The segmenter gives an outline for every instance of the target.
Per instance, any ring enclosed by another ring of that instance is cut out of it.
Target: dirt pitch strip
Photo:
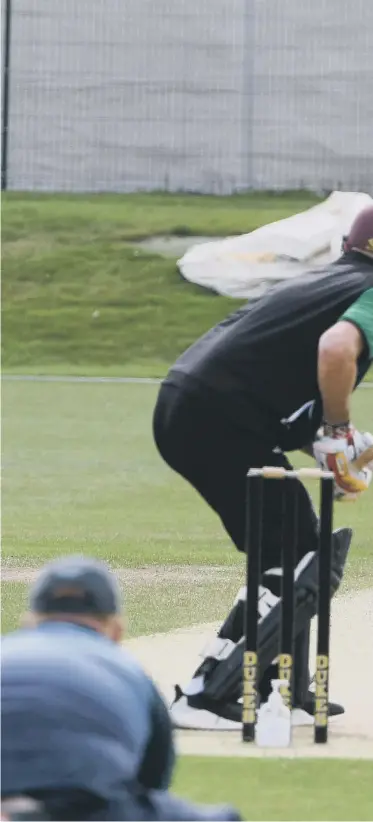
[[[346,711],[343,717],[330,722],[329,741],[327,745],[313,745],[312,727],[295,729],[292,748],[283,750],[263,750],[254,745],[242,743],[238,732],[177,731],[177,745],[179,753],[186,754],[232,756],[301,757],[332,757],[373,759],[373,718],[372,695],[373,673],[373,588],[338,597],[333,603],[332,610],[331,654],[331,698],[344,704]],[[172,699],[174,683],[186,683],[198,662],[199,653],[218,626],[207,624],[163,634],[142,637],[129,641],[129,647],[156,681],[168,702]],[[313,631],[312,658],[315,659],[315,635]]]

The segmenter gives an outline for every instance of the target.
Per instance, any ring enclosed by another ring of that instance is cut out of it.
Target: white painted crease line
[[[158,385],[162,379],[151,378],[129,377],[105,377],[95,376],[91,377],[79,376],[64,376],[42,375],[6,375],[1,376],[3,381],[26,382],[48,382],[53,383],[57,382],[64,383],[102,383],[147,384]]]
[[[101,383],[144,384],[157,385],[161,383],[163,378],[131,377],[127,377],[81,376],[28,375],[16,375],[6,374],[2,376],[2,381],[25,382],[48,382],[52,383],[56,382],[65,383]],[[373,389],[373,382],[364,382],[360,384],[359,389]]]

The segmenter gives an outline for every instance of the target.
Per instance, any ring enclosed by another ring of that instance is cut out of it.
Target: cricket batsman
[[[219,516],[237,550],[244,551],[245,511],[245,481],[248,469],[270,465],[291,469],[288,453],[301,449],[314,456],[319,467],[334,471],[336,500],[356,499],[367,490],[372,477],[373,436],[357,431],[351,418],[351,396],[373,361],[373,204],[359,213],[343,243],[341,258],[325,267],[272,287],[259,301],[246,304],[195,342],[174,364],[160,389],[153,420],[154,439],[161,455],[168,465],[186,479]],[[234,730],[241,726],[243,619],[246,589],[242,589],[189,683],[176,687],[176,695],[170,711],[175,726],[196,729]],[[293,725],[313,724],[314,696],[310,690],[309,653],[310,622],[317,609],[317,584],[318,519],[306,488],[298,479],[299,531],[295,577],[295,646],[293,688]],[[280,483],[265,483],[262,564],[258,619],[259,695],[264,702],[270,691],[270,680],[277,675],[276,659],[280,625],[282,497]],[[340,585],[353,531],[343,528],[333,533],[331,596]],[[345,712],[341,705],[329,703],[330,717]]]

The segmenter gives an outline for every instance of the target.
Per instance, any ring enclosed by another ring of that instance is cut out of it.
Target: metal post
[[[239,183],[239,189],[246,191],[254,188],[255,182],[253,144],[255,121],[254,111],[255,101],[255,0],[245,0],[243,8],[243,41],[242,64],[242,86],[241,131],[241,179]]]
[[[4,14],[3,59],[2,105],[1,143],[1,190],[6,190],[8,181],[8,146],[9,124],[9,96],[10,74],[11,31],[11,21],[12,9],[11,0],[6,0]]]

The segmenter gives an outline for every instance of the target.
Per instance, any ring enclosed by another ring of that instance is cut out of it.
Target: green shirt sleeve
[[[361,331],[365,338],[370,359],[373,359],[373,287],[364,292],[347,310],[340,319],[349,321],[356,325]]]

